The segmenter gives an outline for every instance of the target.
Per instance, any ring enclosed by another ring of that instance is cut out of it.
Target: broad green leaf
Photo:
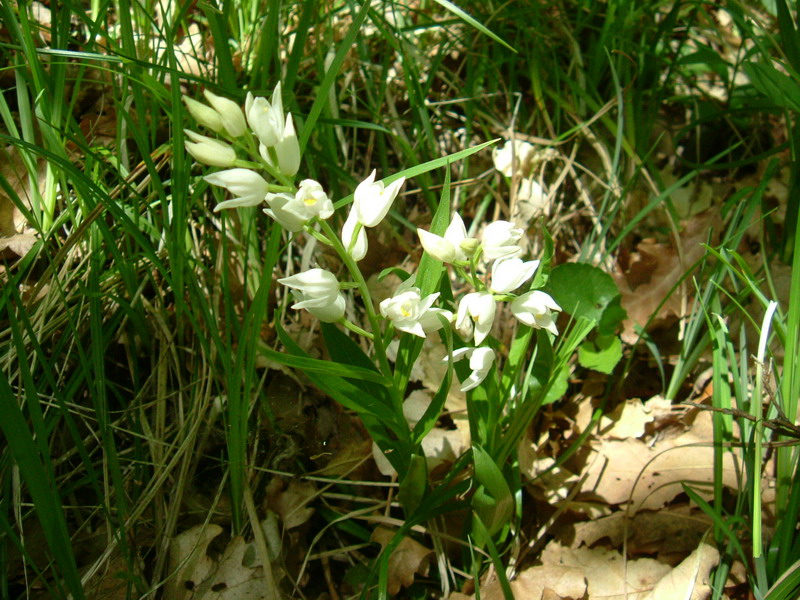
[[[352,365],[346,365],[312,358],[305,353],[299,354],[294,353],[289,354],[271,349],[262,343],[258,348],[258,353],[272,361],[307,372],[322,373],[377,383],[381,385],[386,385],[387,381],[381,374],[372,370]]]
[[[378,281],[381,281],[391,274],[396,275],[401,281],[405,281],[412,276],[408,272],[401,268],[396,266],[394,267],[388,267],[384,269],[379,273],[378,277]]]
[[[374,364],[355,341],[341,331],[334,323],[321,323],[321,328],[326,347],[332,361],[324,361],[328,365],[335,363],[348,369],[357,368],[360,372],[371,371],[380,376],[380,374]],[[388,403],[388,396],[385,383],[378,383],[361,378],[345,376],[346,379],[352,380],[353,384],[375,397],[383,399]]]
[[[622,345],[620,339],[614,335],[607,336],[599,336],[594,340],[588,340],[581,345],[578,350],[578,359],[580,364],[584,367],[607,374],[611,373],[622,357]]]
[[[483,489],[482,494],[479,489],[473,498],[473,508],[489,531],[490,536],[494,534],[510,522],[514,508],[514,498],[502,472],[494,460],[481,446],[473,445],[472,451],[475,468],[475,478],[481,485]]]
[[[428,475],[426,458],[418,454],[413,454],[410,459],[408,471],[400,475],[400,485],[398,493],[398,498],[403,506],[407,515],[413,514],[419,506],[425,494],[427,487]]]
[[[577,318],[582,317],[597,324],[601,322],[605,311],[620,295],[618,289],[611,276],[598,268],[591,265],[580,263],[568,263],[557,266],[551,273],[546,289],[561,307],[566,312]],[[618,314],[617,309],[613,310]]]
[[[308,358],[304,351],[292,340],[276,322],[276,328],[280,339],[286,348],[294,356],[282,355],[288,358],[302,358],[301,365],[290,364],[291,361],[283,361],[289,366],[295,366],[303,370],[310,380],[322,390],[347,409],[355,411],[362,415],[369,415],[382,422],[390,429],[400,431],[400,426],[393,411],[383,403],[347,381],[340,374],[343,370],[345,375],[349,369],[357,369],[357,367],[342,365],[333,362],[319,361]],[[282,354],[271,350],[267,358],[272,358],[271,354]],[[313,369],[301,366],[302,363],[313,366]],[[386,436],[381,432],[375,431],[376,435]],[[322,365],[327,365],[331,368],[326,371]]]

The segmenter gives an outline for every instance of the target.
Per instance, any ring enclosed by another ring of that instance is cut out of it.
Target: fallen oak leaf
[[[433,551],[427,548],[410,537],[405,536],[390,554],[388,568],[388,581],[387,590],[390,596],[396,595],[402,587],[408,587],[414,582],[415,574],[427,575],[431,556]],[[379,525],[371,534],[371,541],[379,543],[384,550],[395,536],[395,531]]]
[[[713,438],[710,412],[701,412],[697,417],[691,429],[679,436],[671,439],[661,439],[651,446],[639,439],[615,440],[603,440],[593,443],[597,460],[590,459],[588,474],[583,482],[581,491],[598,495],[610,504],[621,505],[629,503],[629,516],[642,509],[659,509],[683,491],[681,482],[711,484],[714,480],[714,450],[710,443]],[[738,489],[738,469],[734,455],[726,451],[723,456],[722,484],[733,489]],[[705,489],[696,489],[701,496],[709,497]]]
[[[658,582],[652,592],[643,600],[671,600],[675,598],[680,598],[688,600],[704,600],[709,597],[711,590],[709,584],[710,572],[719,563],[719,553],[717,549],[702,542],[697,549]]]

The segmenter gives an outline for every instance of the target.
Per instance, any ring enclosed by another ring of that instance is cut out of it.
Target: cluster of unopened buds
[[[352,266],[367,255],[366,228],[375,227],[385,218],[405,179],[401,177],[388,184],[376,180],[375,170],[356,187],[350,212],[338,237],[325,222],[335,212],[333,203],[319,183],[307,178],[295,187],[294,178],[300,168],[301,152],[291,113],[284,113],[279,83],[270,100],[248,94],[244,110],[235,102],[206,91],[207,105],[185,96],[187,109],[199,124],[224,137],[225,142],[187,130],[186,150],[200,163],[226,169],[203,177],[210,184],[227,189],[234,197],[218,204],[214,210],[265,205],[264,212],[291,233],[305,231],[324,243],[334,246]],[[552,313],[561,309],[546,292],[535,290],[517,295],[512,293],[531,279],[540,261],[523,261],[519,242],[524,232],[508,221],[496,221],[485,227],[480,239],[468,237],[463,220],[456,212],[443,237],[420,229],[418,233],[424,250],[435,259],[451,265],[475,289],[462,297],[455,312],[434,306],[440,294],[436,293],[423,297],[412,275],[399,287],[393,296],[379,303],[380,314],[397,330],[421,337],[451,323],[464,341],[476,344],[453,351],[453,359],[469,358],[472,373],[462,384],[463,392],[476,387],[485,379],[495,360],[494,351],[484,343],[491,330],[499,302],[509,302],[511,312],[524,324],[558,334]],[[354,331],[364,331],[345,320],[346,301],[341,289],[356,287],[351,283],[340,283],[334,273],[319,267],[277,280],[292,290],[296,300],[291,308],[306,310],[323,322],[340,322]],[[486,284],[477,274],[477,265],[480,260],[491,264],[491,276]],[[277,183],[269,183],[255,169],[266,171]],[[253,160],[240,160],[237,150],[246,152]]]

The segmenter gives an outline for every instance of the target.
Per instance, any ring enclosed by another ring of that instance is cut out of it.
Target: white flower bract
[[[190,114],[195,120],[199,124],[210,129],[216,133],[220,133],[224,127],[219,114],[216,110],[209,106],[187,96],[182,97]]]
[[[295,131],[291,114],[287,114],[285,124],[281,135],[275,145],[275,150],[278,157],[278,167],[283,174],[289,176],[293,176],[298,172],[301,159],[301,155],[298,137]]]
[[[356,212],[352,207],[343,226],[341,237],[342,242],[345,248],[355,261],[360,261],[365,257],[368,249],[368,240],[365,227],[361,226],[354,242],[355,227],[359,224]]]
[[[219,117],[225,131],[233,138],[239,137],[246,132],[247,126],[244,115],[240,106],[235,102],[229,99],[217,95],[205,89],[204,95],[211,106],[219,115]]]
[[[330,323],[339,321],[344,316],[346,305],[345,296],[339,292],[333,302],[323,307],[309,306],[305,307],[307,311],[313,315],[321,321]],[[301,298],[306,298],[303,293],[293,292]]]
[[[297,211],[295,207],[297,202],[296,196],[286,193],[269,193],[266,197],[266,201],[270,208],[263,209],[265,213],[279,223],[286,230],[294,233],[302,230],[307,220],[307,219],[301,211]]]
[[[508,140],[501,149],[493,149],[493,162],[496,169],[507,177],[511,177],[515,171],[520,170],[524,172],[527,170],[535,153],[536,147],[529,143],[522,140]]]
[[[275,145],[283,135],[285,120],[281,95],[281,86],[280,82],[276,85],[270,102],[262,97],[255,97],[249,92],[245,104],[245,111],[249,125],[262,145],[269,147]]]
[[[318,182],[310,179],[306,179],[301,182],[298,190],[296,194],[297,206],[302,205],[308,218],[312,218],[316,216],[322,219],[327,219],[334,213],[334,207],[332,202]]]

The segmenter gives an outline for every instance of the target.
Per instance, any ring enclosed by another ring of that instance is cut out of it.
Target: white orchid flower
[[[511,301],[510,306],[511,310],[515,317],[523,323],[532,327],[544,329],[555,335],[559,335],[557,329],[553,315],[553,311],[562,311],[561,307],[555,302],[551,296],[544,292],[536,290],[523,294]]]
[[[520,140],[508,140],[501,149],[495,148],[492,153],[494,166],[500,172],[507,177],[511,177],[515,171],[520,170],[525,171],[529,167],[536,150],[535,146],[527,142]]]
[[[445,263],[452,263],[456,261],[466,261],[468,258],[464,250],[463,245],[467,237],[466,229],[462,219],[458,213],[455,213],[445,232],[443,237],[421,229],[416,229],[424,250],[430,254],[435,259]]]
[[[468,340],[474,336],[475,345],[481,344],[491,331],[496,311],[496,302],[491,292],[483,291],[466,294],[459,303],[455,325],[458,331],[464,339]]]
[[[204,177],[205,181],[213,185],[225,188],[233,194],[235,198],[221,202],[215,207],[214,211],[236,207],[253,206],[263,203],[268,192],[268,183],[259,175],[250,169],[236,168],[213,173]]]
[[[405,176],[400,178],[386,187],[382,181],[375,181],[376,171],[374,170],[367,178],[358,185],[354,193],[354,208],[361,223],[366,227],[373,227],[379,224],[387,214],[405,180]]]
[[[334,213],[334,207],[332,202],[318,182],[310,179],[306,179],[301,182],[298,190],[296,194],[297,205],[302,205],[309,219],[317,216],[322,219],[327,219]]]
[[[305,307],[307,311],[321,321],[330,323],[339,321],[344,316],[346,305],[345,296],[339,292],[333,302],[323,307],[311,306]],[[294,293],[300,299],[305,299],[305,295],[296,291]]]
[[[216,95],[208,90],[204,90],[204,95],[211,106],[219,115],[222,124],[225,131],[233,138],[237,138],[243,135],[247,131],[247,126],[244,115],[240,106],[235,102],[227,98]]]
[[[280,81],[274,89],[271,102],[262,97],[255,97],[249,92],[246,99],[245,110],[249,124],[261,144],[267,147],[275,146],[282,136],[285,124],[285,117],[283,109],[281,93],[281,86]]]
[[[365,227],[361,226],[355,241],[353,239],[355,233],[355,229],[359,222],[356,212],[352,207],[342,229],[341,239],[344,246],[354,260],[359,261],[365,257],[368,249],[368,241]]]
[[[187,96],[183,96],[183,100],[190,114],[197,123],[210,129],[216,133],[220,133],[224,128],[222,121],[218,112],[211,107]]]
[[[438,292],[422,298],[419,288],[414,287],[401,291],[403,286],[398,289],[399,293],[380,302],[380,311],[383,317],[391,320],[396,329],[425,338],[427,333],[441,327],[441,323],[436,315],[449,312],[441,309],[435,309],[431,307],[439,295]]]
[[[498,294],[506,294],[516,289],[531,278],[540,264],[540,260],[528,261],[524,262],[519,258],[508,258],[495,261],[492,267],[492,276],[490,288],[491,291]]]
[[[513,223],[506,221],[500,220],[489,224],[485,228],[482,235],[483,255],[488,260],[492,260],[504,258],[512,258],[520,255],[523,252],[518,243],[524,233],[522,229],[514,227]]]
[[[270,208],[264,209],[264,213],[271,217],[281,225],[286,230],[294,233],[302,230],[307,220],[304,211],[298,209],[296,196],[286,193],[269,193],[266,197],[266,201]]]
[[[201,135],[189,130],[184,130],[184,132],[191,141],[185,141],[185,149],[199,162],[209,166],[224,167],[232,167],[236,160],[236,154],[234,150],[230,145],[215,139]]]
[[[485,379],[491,369],[495,359],[495,353],[491,348],[485,347],[466,347],[455,350],[452,354],[454,362],[466,357],[469,358],[469,365],[472,371],[468,377],[462,384],[461,391],[465,392],[475,388]],[[446,357],[445,362],[449,359]]]
[[[314,268],[292,276],[278,279],[278,282],[298,292],[301,298],[299,302],[295,303],[292,307],[293,309],[310,308],[317,308],[324,309],[336,303],[339,293],[339,284],[335,275],[329,271],[319,268]]]

